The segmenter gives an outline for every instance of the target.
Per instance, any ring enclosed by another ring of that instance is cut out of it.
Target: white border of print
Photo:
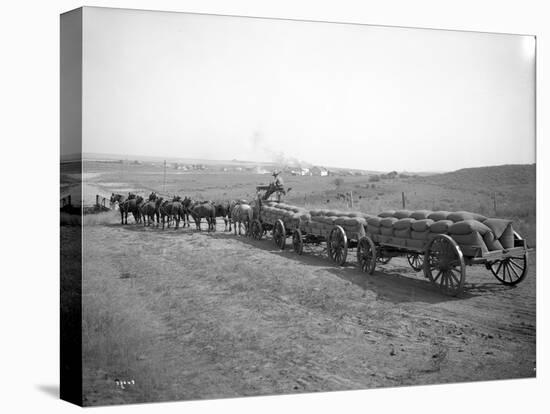
[[[0,156],[2,190],[5,196],[30,197],[40,201],[40,211],[4,212],[2,223],[2,298],[1,302],[3,367],[0,379],[4,397],[0,403],[4,411],[70,412],[79,408],[57,399],[59,330],[58,317],[58,195],[59,89],[59,14],[84,4],[76,1],[41,2],[37,1],[3,2],[0,28],[3,47],[1,111],[4,116],[0,127],[3,147]],[[548,156],[542,137],[545,118],[539,115],[550,113],[545,97],[549,95],[543,64],[550,42],[545,43],[550,34],[544,2],[527,0],[510,2],[469,0],[456,1],[398,0],[383,2],[340,0],[236,0],[122,1],[88,1],[85,5],[299,19],[528,34],[537,34],[537,92],[538,96],[537,155],[537,211],[542,212],[548,196],[542,192],[544,179],[542,160]],[[245,413],[298,411],[307,412],[431,412],[464,413],[469,411],[516,412],[534,411],[546,401],[544,389],[548,389],[548,358],[543,349],[548,347],[548,300],[544,300],[550,284],[544,282],[544,260],[538,260],[537,308],[538,372],[536,380],[520,380],[282,396],[118,406],[116,412],[234,412]],[[537,247],[544,250],[542,235],[548,233],[543,215],[538,213]]]

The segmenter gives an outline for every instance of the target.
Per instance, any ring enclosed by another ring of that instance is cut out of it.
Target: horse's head
[[[144,201],[143,197],[138,195],[136,198],[136,204],[139,204],[143,202]]]
[[[181,196],[177,195],[174,195],[173,200],[175,202],[180,202],[181,200]]]
[[[128,200],[135,199],[136,197],[136,195],[130,192],[128,194]]]
[[[155,192],[151,192],[151,194],[149,196],[149,201],[154,201],[158,199],[156,198],[158,198],[156,193]]]
[[[185,208],[189,208],[192,202],[191,198],[185,196],[182,202],[183,207]]]

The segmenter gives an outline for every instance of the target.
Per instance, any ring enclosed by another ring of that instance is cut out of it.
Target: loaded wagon
[[[367,220],[367,234],[359,240],[357,247],[357,259],[359,268],[364,272],[372,274],[380,257],[387,259],[397,256],[406,256],[412,268],[417,271],[423,271],[424,275],[434,285],[447,294],[453,296],[460,294],[464,287],[466,276],[466,266],[483,265],[502,283],[510,286],[515,285],[524,279],[528,270],[528,248],[526,242],[513,228],[510,220],[487,218],[478,214],[467,212],[432,212],[424,210],[411,212],[403,211],[386,212]]]
[[[404,210],[383,212],[376,216],[360,212],[317,209],[310,210],[282,203],[277,200],[263,200],[259,196],[251,229],[251,236],[259,240],[270,230],[275,244],[281,249],[285,249],[287,238],[292,237],[292,249],[301,256],[305,245],[324,245],[329,258],[337,265],[341,266],[345,264],[351,250],[356,250],[358,269],[371,275],[378,264],[387,264],[393,257],[404,256],[413,270],[420,272],[434,285],[448,295],[455,296],[462,292],[466,278],[466,266],[483,265],[504,285],[513,286],[522,281],[528,272],[528,249],[526,241],[514,230],[510,220],[486,217],[479,214],[463,211],[454,212],[421,210],[415,211]]]
[[[281,192],[275,191],[270,198],[266,199],[265,195],[271,186],[257,186],[257,199],[253,205],[253,220],[250,226],[250,235],[257,240],[261,240],[270,231],[274,242],[281,250],[285,249],[286,243],[286,239],[292,235],[296,222],[293,217],[294,211],[289,211],[300,208],[281,203]]]
[[[304,245],[320,245],[326,242],[326,251],[330,259],[336,264],[341,266],[345,264],[350,249],[355,249],[360,239],[366,235],[365,230],[366,220],[369,216],[361,212],[343,212],[332,210],[314,209],[309,212],[310,216],[308,220],[302,220],[296,228],[293,234],[292,243],[294,250],[297,254],[302,254]]]

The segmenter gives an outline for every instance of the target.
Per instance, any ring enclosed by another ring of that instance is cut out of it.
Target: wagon
[[[264,205],[268,202],[275,203],[279,203],[281,199],[281,192],[275,192],[271,199],[266,200],[264,197],[265,192],[269,189],[269,186],[257,186],[257,199],[254,205],[254,217],[252,222],[250,225],[250,234],[253,239],[260,240],[266,236],[268,232],[271,232],[273,240],[276,246],[283,250],[286,248],[286,239],[292,236],[294,229],[286,224],[280,219],[271,219],[268,215],[264,214]]]
[[[459,245],[450,234],[438,234],[423,242],[416,240],[402,239],[376,234],[367,234],[359,240],[357,247],[357,260],[359,268],[365,273],[372,274],[380,257],[386,260],[398,256],[406,256],[409,263],[414,270],[423,271],[424,275],[435,286],[450,296],[456,296],[462,292],[466,278],[466,267],[474,265],[484,265],[502,284],[510,286],[516,285],[524,279],[528,271],[528,249],[526,241],[518,233],[513,231],[513,247],[495,251],[484,251],[480,248]]]
[[[335,224],[323,226],[310,222],[308,223],[303,223],[295,229],[292,235],[292,245],[295,252],[300,255],[303,253],[304,245],[320,245],[325,244],[325,249],[331,261],[339,266],[343,266],[346,262],[348,255],[352,250],[357,248],[360,240],[366,235],[363,226],[359,225],[355,229],[345,228],[343,225]],[[387,263],[385,258],[380,257],[378,260]]]

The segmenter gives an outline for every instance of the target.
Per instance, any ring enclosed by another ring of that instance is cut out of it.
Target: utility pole
[[[166,167],[167,163],[166,165],[166,160],[164,160],[164,166],[163,183],[163,193],[166,193]]]

